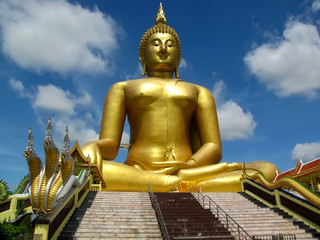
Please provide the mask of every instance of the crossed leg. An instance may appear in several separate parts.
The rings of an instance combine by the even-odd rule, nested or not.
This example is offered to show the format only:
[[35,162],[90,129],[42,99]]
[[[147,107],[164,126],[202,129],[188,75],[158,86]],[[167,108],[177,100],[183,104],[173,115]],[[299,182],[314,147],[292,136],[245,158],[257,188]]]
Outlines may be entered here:
[[[112,191],[148,191],[148,185],[150,184],[153,191],[161,191],[165,192],[175,190],[177,189],[181,181],[197,181],[203,192],[228,191],[241,191],[240,179],[241,179],[243,173],[242,168],[242,164],[238,163],[220,163],[212,165],[189,169],[183,169],[179,171],[177,175],[166,175],[150,172],[135,168],[131,166],[115,162],[108,161],[104,161],[103,166],[103,176],[107,185],[107,190]],[[267,179],[272,180],[276,173],[276,166],[267,162],[257,161],[257,162],[246,163],[247,173],[252,174],[261,171]]]

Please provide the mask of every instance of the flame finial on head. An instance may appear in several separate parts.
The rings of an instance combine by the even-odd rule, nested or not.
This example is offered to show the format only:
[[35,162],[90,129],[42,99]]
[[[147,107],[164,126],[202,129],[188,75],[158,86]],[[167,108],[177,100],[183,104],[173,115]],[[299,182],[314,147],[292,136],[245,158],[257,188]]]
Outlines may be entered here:
[[162,4],[161,2],[157,13],[157,15],[155,20],[155,24],[157,25],[162,24],[166,25],[166,21],[165,14],[163,10]]
[[25,151],[25,152],[29,152],[31,153],[35,151],[34,148],[34,139],[32,133],[32,129],[33,128],[29,127],[28,134],[28,138],[27,145]]
[[68,154],[70,151],[70,141],[68,133],[68,127],[66,127],[64,139],[64,142],[62,152]]
[[53,142],[53,132],[51,120],[51,116],[49,114],[48,121],[46,131],[45,142]]

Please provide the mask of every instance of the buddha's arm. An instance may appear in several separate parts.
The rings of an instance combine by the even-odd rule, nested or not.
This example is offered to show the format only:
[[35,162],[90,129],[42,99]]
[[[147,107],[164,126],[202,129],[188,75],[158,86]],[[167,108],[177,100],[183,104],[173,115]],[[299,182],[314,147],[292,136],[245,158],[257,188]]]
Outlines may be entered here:
[[201,143],[201,147],[190,159],[194,160],[197,166],[205,166],[215,164],[220,162],[222,156],[222,152],[220,136],[218,120],[217,116],[217,112],[214,99],[210,91],[203,87],[199,87],[198,101],[198,105],[195,114],[196,121],[197,127],[199,134]]
[[109,91],[106,97],[103,112],[101,124],[100,133],[98,144],[101,154],[102,158],[106,160],[109,159],[114,159],[117,155],[119,148],[122,135],[125,118],[126,114],[124,86],[125,82],[121,82],[112,86]]
[[124,83],[120,82],[112,86],[106,95],[103,112],[101,124],[99,140],[88,142],[81,147],[83,152],[85,156],[89,155],[92,163],[96,163],[102,167],[102,160],[109,160],[114,159],[117,155],[122,135],[126,112],[125,107],[124,87]]

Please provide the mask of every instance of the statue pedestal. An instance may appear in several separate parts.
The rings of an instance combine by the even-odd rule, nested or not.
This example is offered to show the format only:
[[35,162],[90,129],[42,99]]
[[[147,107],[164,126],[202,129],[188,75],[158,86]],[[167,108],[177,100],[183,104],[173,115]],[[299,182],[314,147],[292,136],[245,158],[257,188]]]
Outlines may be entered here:
[[200,190],[200,188],[197,182],[195,181],[183,181],[179,183],[179,188],[178,186],[179,192],[199,192]]

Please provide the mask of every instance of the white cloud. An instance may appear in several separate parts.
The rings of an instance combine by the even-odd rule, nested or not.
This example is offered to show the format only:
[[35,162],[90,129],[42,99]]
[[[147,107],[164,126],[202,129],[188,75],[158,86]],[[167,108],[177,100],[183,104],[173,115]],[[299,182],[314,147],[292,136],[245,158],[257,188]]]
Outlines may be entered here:
[[[99,139],[99,133],[94,129],[95,123],[90,114],[85,115],[87,116],[78,116],[80,115],[62,117],[60,116],[52,120],[52,122],[55,134],[55,142],[57,146],[61,149],[63,145],[63,140],[65,133],[66,126],[68,128],[70,141],[74,141],[77,140],[80,146],[86,142]],[[128,133],[124,131],[122,135],[121,143],[129,143],[130,137]]]
[[88,73],[90,74],[95,73],[108,72],[112,71],[112,51],[118,47],[117,39],[121,32],[120,28],[111,17],[104,14],[97,9],[91,11],[82,7],[77,4],[72,4],[64,0],[49,1],[47,0],[5,0],[0,3],[0,25],[2,29],[2,51],[24,69],[31,69],[39,72],[45,70],[57,72],[64,74],[72,72]]
[[128,144],[130,140],[130,135],[126,132],[124,131],[122,135],[121,142],[122,143],[124,143]]
[[129,73],[124,72],[123,75],[123,80],[129,80],[142,78],[142,70],[141,63],[138,63],[136,66],[135,72],[133,73],[127,74]]
[[87,93],[83,91],[83,96],[78,97],[72,94],[71,93],[51,84],[47,85],[38,85],[37,91],[35,94],[34,100],[31,105],[36,109],[44,110],[50,112],[67,115],[74,115],[76,106],[83,105],[87,106],[92,101],[91,96]]
[[[213,89],[212,93],[215,99],[215,101],[218,106],[223,105],[225,92],[226,92],[226,87],[225,83],[221,80],[220,80],[216,82],[213,88]],[[215,72],[214,75],[215,77]]]
[[220,126],[221,136],[223,140],[247,139],[248,139],[254,135],[254,131],[256,124],[251,113],[249,112],[244,112],[242,108],[238,104],[231,100],[229,100],[222,105],[218,110],[219,122]]
[[9,83],[9,87],[13,90],[18,93],[19,97],[26,98],[32,98],[32,96],[30,92],[26,90],[22,82],[13,78],[10,78],[8,82]]
[[57,136],[55,140],[58,147],[61,148],[66,126],[68,126],[70,140],[73,141],[78,140],[80,145],[87,141],[96,140],[100,137],[94,128],[96,125],[94,119],[90,113],[90,109],[86,109],[83,111],[79,111],[79,108],[84,107],[89,107],[92,100],[91,96],[86,92],[83,91],[81,96],[77,96],[68,91],[64,90],[59,87],[50,84],[48,85],[38,85],[36,93],[34,95],[34,99],[31,100],[31,104],[38,114],[41,115],[48,114],[58,116],[53,119],[52,123]]
[[287,23],[286,28],[281,39],[276,41],[264,44],[247,53],[244,60],[247,65],[249,70],[263,83],[267,86],[267,89],[274,91],[277,96],[286,97],[296,95],[306,96],[308,98],[313,98],[318,96],[320,88],[320,39],[317,29],[314,25],[306,24],[299,22],[292,21]]
[[307,162],[314,159],[318,157],[320,157],[320,142],[314,142],[310,143],[302,143],[304,144],[297,143],[292,152],[292,158],[293,160],[297,160],[301,159],[305,162]]
[[312,4],[312,11],[315,12],[319,11],[320,9],[320,0],[315,0]]
[[[91,95],[82,90],[82,95],[78,96],[51,84],[47,85],[37,85],[36,91],[32,92],[24,87],[23,83],[19,80],[11,78],[9,82],[10,87],[20,96],[29,100],[36,113],[38,118],[46,117],[49,115],[58,116],[52,123],[54,127],[54,131],[58,134],[55,140],[58,146],[61,148],[66,126],[69,128],[69,135],[71,140],[78,140],[80,144],[90,140],[98,139],[98,133],[94,130],[97,120],[91,115],[89,107],[92,100]],[[79,111],[80,108],[87,108],[83,111]]]
[[183,58],[181,58],[181,61],[179,67],[181,69],[187,69],[188,67],[188,65],[185,59]]
[[90,94],[84,91],[82,91],[80,96],[77,96],[74,94],[57,86],[51,84],[45,85],[37,85],[36,91],[32,92],[24,87],[23,83],[19,80],[13,79],[15,78],[10,78],[8,82],[11,89],[17,93],[19,97],[25,98],[29,100],[33,108],[38,111],[38,110],[45,111],[56,114],[68,116],[76,114],[76,108],[89,106],[92,101],[92,98]]
[[217,110],[220,129],[221,136],[222,140],[248,139],[254,135],[254,130],[257,125],[253,118],[252,114],[249,112],[245,112],[237,103],[232,100],[224,101],[224,94],[226,87],[223,81],[218,81],[214,86],[213,90],[213,94],[216,100],[217,104]]
[[24,88],[24,86],[22,82],[14,79],[15,78],[11,78],[10,80],[9,78],[9,84],[11,88],[15,91],[16,91],[21,94],[23,92]]
[[[14,90],[19,96],[28,99],[33,107],[42,125],[43,115],[46,119],[48,115],[57,116],[52,118],[52,121],[56,145],[61,149],[63,145],[63,140],[65,133],[65,128],[68,127],[70,140],[73,141],[77,140],[80,145],[88,141],[99,139],[99,135],[95,128],[101,123],[96,117],[92,116],[90,106],[92,100],[91,95],[84,91],[82,91],[82,95],[78,96],[57,86],[51,84],[47,85],[38,85],[35,92],[32,92],[25,88],[21,81],[11,78],[9,81],[10,88]],[[124,131],[122,135],[121,143],[129,143],[130,135]],[[79,111],[80,107],[83,111]]]
[[55,135],[55,141],[60,150],[63,144],[63,139],[65,132],[65,128],[68,127],[70,140],[73,141],[77,140],[79,143],[79,145],[81,145],[88,141],[95,140],[99,139],[99,135],[92,126],[95,125],[84,116],[80,117],[78,116],[70,117],[72,116],[68,116],[66,117],[61,117],[55,118],[52,120],[53,128],[56,134]]

